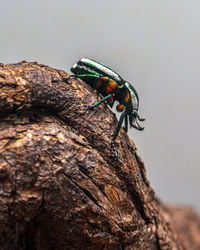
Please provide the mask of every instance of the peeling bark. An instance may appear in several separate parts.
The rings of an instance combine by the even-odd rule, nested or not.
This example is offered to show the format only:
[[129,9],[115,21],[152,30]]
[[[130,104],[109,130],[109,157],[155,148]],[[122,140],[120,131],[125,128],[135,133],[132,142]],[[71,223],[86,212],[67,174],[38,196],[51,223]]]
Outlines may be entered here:
[[125,249],[200,249],[200,218],[189,208],[175,208],[164,205],[159,200],[155,199],[154,192],[147,179],[143,162],[137,154],[135,146],[122,128],[116,141],[116,149],[119,155],[116,161],[110,145],[117,123],[115,116],[104,103],[94,110],[89,110],[88,106],[96,102],[99,97],[87,84],[80,80],[70,79],[68,83],[62,81],[68,76],[66,72],[35,63],[22,62],[17,64],[0,65],[0,211],[0,239],[1,249]]

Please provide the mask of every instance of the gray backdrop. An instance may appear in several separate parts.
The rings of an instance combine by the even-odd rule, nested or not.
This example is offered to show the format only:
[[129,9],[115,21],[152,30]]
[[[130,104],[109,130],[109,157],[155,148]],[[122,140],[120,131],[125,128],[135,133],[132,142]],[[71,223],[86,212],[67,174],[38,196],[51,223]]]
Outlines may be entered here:
[[0,63],[14,63],[22,60],[35,61],[69,71],[70,66],[83,56],[91,58],[110,66],[135,85],[140,97],[140,114],[146,118],[144,133],[133,129],[128,133],[137,145],[138,152],[143,158],[151,184],[159,196],[165,201],[180,204],[190,204],[199,209],[200,205],[199,191],[200,185],[199,151],[200,145],[199,131],[200,125],[199,107],[200,73],[199,67],[200,53],[200,34],[199,30],[200,16],[200,2],[196,0],[191,1],[179,0],[169,0],[165,1],[155,0],[103,0],[99,1],[91,0],[36,0],[32,1],[18,0],[0,1]]

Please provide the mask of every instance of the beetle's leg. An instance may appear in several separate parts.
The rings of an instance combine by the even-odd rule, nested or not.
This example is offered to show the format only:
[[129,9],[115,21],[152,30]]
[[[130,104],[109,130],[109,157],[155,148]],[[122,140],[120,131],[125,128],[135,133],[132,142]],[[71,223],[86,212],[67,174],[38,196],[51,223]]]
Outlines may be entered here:
[[127,134],[128,130],[128,117],[126,112],[125,117],[125,131]]
[[76,75],[76,77],[81,79],[81,80],[85,81],[90,85],[93,87],[93,82],[101,77],[99,76],[101,75],[95,74],[97,75],[91,74],[81,74],[83,75],[79,74],[81,75]]
[[67,78],[64,79],[64,81],[66,81],[71,78],[73,77],[74,78],[79,78],[84,81],[88,82],[88,80],[91,81],[91,84],[90,84],[93,88],[92,84],[93,85],[92,83],[96,80],[100,78],[100,75],[96,74],[97,75],[91,74],[79,74],[75,75],[71,75]]
[[115,156],[116,160],[118,156],[117,152],[114,147],[115,140],[118,134],[123,122],[124,118],[126,115],[127,108],[125,107],[124,106],[123,111],[121,115],[119,120],[118,125],[115,131],[114,136],[111,142],[111,148],[113,149]]
[[125,116],[126,114],[127,109],[125,106],[123,109],[123,113],[122,111],[118,124],[118,125],[115,131],[114,137],[113,137],[112,141],[116,141],[115,140],[118,134],[122,124]]
[[89,107],[91,108],[89,109],[92,109],[99,105],[100,104],[104,102],[108,99],[112,97],[113,95],[114,97],[114,93],[110,94],[105,97],[93,105]]
[[70,75],[69,77],[63,79],[64,82],[66,82],[71,78],[76,78],[78,76],[74,75]]

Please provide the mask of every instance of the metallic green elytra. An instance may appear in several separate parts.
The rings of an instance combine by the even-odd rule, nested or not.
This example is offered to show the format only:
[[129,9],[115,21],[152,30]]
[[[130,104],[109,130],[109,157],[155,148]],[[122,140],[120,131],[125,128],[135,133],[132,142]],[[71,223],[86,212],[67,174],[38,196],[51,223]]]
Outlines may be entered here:
[[139,98],[137,92],[133,86],[133,85],[126,81],[114,71],[108,67],[102,64],[90,59],[86,58],[82,58],[75,64],[71,68],[71,72],[74,74],[64,80],[67,80],[72,77],[80,78],[95,89],[102,95],[103,99],[102,99],[90,107],[92,109],[96,107],[103,102],[107,101],[108,105],[112,108],[115,101],[118,101],[119,103],[116,108],[118,112],[122,112],[119,121],[118,125],[116,129],[111,143],[111,147],[113,148],[115,153],[115,157],[117,158],[117,153],[114,148],[114,143],[117,136],[124,120],[125,120],[125,131],[128,132],[128,119],[129,121],[130,127],[133,127],[138,130],[143,130],[144,128],[139,125],[137,120],[142,121],[146,120],[142,118],[138,115],[139,103]]

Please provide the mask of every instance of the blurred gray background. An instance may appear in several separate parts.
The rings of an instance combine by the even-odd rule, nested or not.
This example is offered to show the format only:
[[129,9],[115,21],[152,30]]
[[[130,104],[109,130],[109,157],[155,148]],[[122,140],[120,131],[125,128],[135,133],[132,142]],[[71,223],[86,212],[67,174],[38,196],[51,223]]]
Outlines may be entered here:
[[34,61],[57,68],[69,71],[71,65],[83,56],[91,58],[103,63],[114,69],[123,77],[134,84],[140,96],[140,115],[146,119],[144,132],[139,132],[133,129],[128,133],[137,145],[139,155],[143,158],[151,184],[161,199],[167,202],[178,204],[190,204],[200,211],[200,200],[199,196],[200,182],[200,165],[199,160],[200,138],[199,134],[200,124],[199,108],[200,104],[200,72],[199,68],[200,54],[200,1],[170,0],[166,1],[154,0],[103,0],[99,1],[89,0],[36,0],[32,1],[18,0],[1,1],[0,18],[0,63],[15,63],[23,60]]

